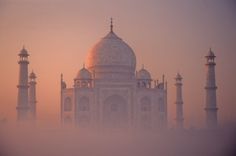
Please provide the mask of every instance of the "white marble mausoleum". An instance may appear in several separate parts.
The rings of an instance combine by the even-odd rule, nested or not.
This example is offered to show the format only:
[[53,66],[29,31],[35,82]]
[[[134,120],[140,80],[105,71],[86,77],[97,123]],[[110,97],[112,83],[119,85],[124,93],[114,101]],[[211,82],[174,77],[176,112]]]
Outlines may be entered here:
[[111,28],[109,33],[94,45],[91,51],[89,51],[84,65],[82,69],[80,69],[74,79],[74,84],[72,88],[69,89],[61,76],[61,120],[63,124],[72,124],[81,128],[104,129],[102,128],[123,129],[127,129],[131,128],[149,130],[156,130],[167,126],[167,96],[166,83],[164,79],[161,82],[157,80],[153,80],[150,73],[144,68],[136,70],[136,57],[134,52],[130,46],[114,33],[112,22],[111,24]]

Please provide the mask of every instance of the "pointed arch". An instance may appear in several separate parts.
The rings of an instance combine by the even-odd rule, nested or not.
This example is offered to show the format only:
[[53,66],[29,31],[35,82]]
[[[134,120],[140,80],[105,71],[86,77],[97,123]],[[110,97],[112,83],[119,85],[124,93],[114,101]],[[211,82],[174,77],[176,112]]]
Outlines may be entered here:
[[103,107],[103,122],[104,126],[113,128],[116,127],[118,128],[125,127],[128,121],[128,108],[126,100],[121,96],[119,95],[112,95],[110,96],[104,100]]
[[65,98],[64,103],[64,111],[72,111],[72,101],[70,97],[66,97],[68,98]]
[[140,110],[144,112],[151,111],[151,102],[150,98],[146,97],[142,97],[144,98],[141,98],[140,103]]
[[79,101],[77,109],[79,110],[77,111],[89,111],[90,110],[89,99],[88,97],[82,97]]

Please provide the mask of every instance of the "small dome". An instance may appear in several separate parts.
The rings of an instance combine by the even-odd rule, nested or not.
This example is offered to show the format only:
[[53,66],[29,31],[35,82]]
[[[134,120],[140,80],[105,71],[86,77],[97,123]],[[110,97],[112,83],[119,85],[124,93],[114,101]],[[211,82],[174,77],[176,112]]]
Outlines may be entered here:
[[205,56],[208,57],[215,57],[215,55],[211,48],[210,49],[207,55]]
[[178,72],[175,79],[177,80],[181,80],[182,78],[182,77]]
[[32,79],[35,79],[36,77],[36,75],[33,71],[31,72],[29,77]]
[[23,50],[21,50],[19,55],[24,56],[29,56],[29,55],[26,49],[25,48],[24,46],[22,49]]
[[84,67],[80,70],[79,69],[78,75],[77,73],[76,79],[92,79],[92,74]]
[[141,79],[150,80],[151,79],[151,75],[150,74],[146,69],[143,68],[137,72],[137,79]]

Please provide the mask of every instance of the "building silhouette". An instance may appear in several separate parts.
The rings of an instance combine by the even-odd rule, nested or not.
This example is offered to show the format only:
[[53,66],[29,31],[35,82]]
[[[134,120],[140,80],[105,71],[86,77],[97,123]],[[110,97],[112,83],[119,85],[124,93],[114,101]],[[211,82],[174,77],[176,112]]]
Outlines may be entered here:
[[206,91],[205,107],[206,115],[206,124],[207,128],[216,128],[217,126],[217,109],[218,111],[216,97],[216,92],[217,86],[216,88],[215,73],[215,66],[216,64],[214,60],[216,56],[214,54],[212,50],[210,49],[208,53],[205,57],[207,62],[206,63],[207,70],[206,83],[205,89]]
[[176,128],[179,129],[183,129],[184,125],[183,109],[183,105],[182,90],[182,77],[178,72],[175,78],[176,82],[175,84],[176,88],[176,103],[175,101],[176,107]]
[[[61,110],[61,122],[65,125],[75,125],[81,128],[104,129],[127,129],[132,128],[142,130],[151,130],[155,131],[167,127],[167,82],[163,76],[161,81],[152,78],[151,74],[143,65],[141,69],[136,70],[136,56],[131,47],[114,33],[112,20],[109,33],[94,45],[91,51],[89,51],[84,65],[78,72],[75,78],[73,87],[68,87],[63,79],[63,75],[61,75],[61,98],[60,102]],[[19,73],[17,105],[17,117],[18,121],[36,120],[36,102],[36,75],[33,71],[28,75],[29,54],[27,50],[23,47],[19,54]],[[207,70],[205,91],[206,90],[205,108],[206,114],[206,122],[207,128],[217,128],[217,109],[216,95],[215,66],[215,56],[211,48],[205,57]],[[182,77],[178,72],[175,78],[176,94],[176,129],[184,129],[183,101],[182,94]]]
[[150,73],[143,67],[136,72],[136,57],[134,52],[129,45],[124,42],[121,38],[117,36],[113,30],[113,25],[111,21],[110,32],[97,43],[88,54],[84,65],[78,72],[74,80],[74,86],[69,89],[61,76],[61,119],[63,124],[73,124],[81,128],[116,129],[125,129],[132,128],[144,130],[153,130],[165,128],[167,125],[167,84],[163,77],[163,81],[153,80]]
[[[28,73],[28,63],[29,65],[28,57],[29,55],[26,49],[23,47],[19,54],[19,62],[18,60],[19,68],[19,81],[17,86],[18,90],[17,107],[16,106],[17,112],[17,120],[20,121],[28,121],[32,119],[36,119],[36,75],[32,72],[29,76]],[[30,79],[30,81],[28,81],[28,80],[28,75]]]

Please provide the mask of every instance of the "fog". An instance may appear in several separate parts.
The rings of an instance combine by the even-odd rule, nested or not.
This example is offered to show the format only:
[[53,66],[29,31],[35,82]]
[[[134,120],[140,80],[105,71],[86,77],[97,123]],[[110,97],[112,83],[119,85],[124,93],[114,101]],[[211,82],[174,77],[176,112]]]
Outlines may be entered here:
[[222,156],[235,155],[236,126],[229,126],[225,125],[217,130],[196,129],[192,128],[181,131],[170,129],[154,133],[148,132],[137,132],[133,129],[126,132],[110,132],[110,130],[101,131],[88,129],[80,129],[76,127],[48,126],[37,124],[33,126],[8,123],[16,120],[17,87],[19,70],[17,62],[19,51],[24,43],[29,51],[30,71],[34,70],[37,76],[37,121],[50,123],[60,122],[60,74],[63,73],[68,86],[73,86],[73,80],[76,74],[82,67],[88,50],[102,37],[109,31],[109,17],[114,17],[114,31],[134,49],[137,59],[137,71],[143,63],[154,79],[160,79],[163,73],[168,81],[168,127],[174,127],[175,121],[175,99],[176,91],[174,78],[178,70],[183,77],[184,117],[184,124],[185,128],[194,127],[203,127],[205,119],[204,111],[205,105],[205,93],[204,89],[206,74],[204,69],[205,63],[205,55],[211,46],[217,57],[216,62],[217,100],[219,125],[236,121],[236,111],[235,81],[236,77],[235,66],[236,33],[235,29],[236,23],[236,0],[207,0],[197,1],[183,0],[177,1],[149,0],[145,1],[123,0],[118,1],[102,0],[97,1],[81,0],[39,0],[0,0],[0,15],[1,19],[0,30],[0,42],[1,64],[0,69],[2,74],[0,84],[1,88],[0,93],[0,120],[0,156],[82,156],[134,156]]
[[199,130],[195,129],[187,130],[165,130],[153,133],[147,132],[138,132],[130,129],[129,132],[124,132],[98,131],[86,129],[81,130],[75,127],[67,128],[69,127],[45,126],[35,126],[23,125],[17,124],[19,125],[2,125],[0,135],[0,156],[67,156],[65,155],[73,156],[118,156],[195,156],[232,156],[236,154],[234,146],[236,142],[236,137],[235,133],[236,127],[228,127],[220,128],[217,130]]
[[215,52],[216,58],[217,103],[219,107],[219,123],[231,121],[236,121],[236,109],[235,84],[236,74],[235,70],[236,62],[235,44],[236,38],[236,5],[235,0],[143,0],[99,0],[97,1],[85,0],[0,0],[0,43],[1,41],[0,52],[1,56],[0,61],[1,80],[0,83],[1,88],[0,93],[0,118],[7,118],[8,121],[14,121],[16,118],[17,85],[18,81],[19,67],[17,63],[19,52],[24,44],[29,53],[29,72],[33,70],[37,76],[37,117],[41,120],[59,121],[60,111],[60,99],[59,97],[60,85],[58,81],[62,72],[67,83],[68,87],[73,85],[76,74],[82,67],[88,51],[94,44],[109,32],[110,17],[114,17],[114,32],[121,38],[128,43],[135,53],[137,58],[137,71],[144,65],[148,69],[153,79],[161,79],[162,74],[165,74],[168,84],[168,118],[170,127],[174,126],[175,110],[175,82],[174,77],[178,71],[183,77],[183,89],[185,126],[190,127],[203,127],[205,121],[204,104],[204,89],[206,77],[205,68],[205,57],[210,47]]

